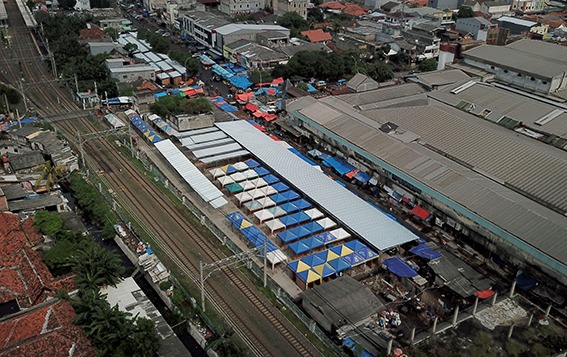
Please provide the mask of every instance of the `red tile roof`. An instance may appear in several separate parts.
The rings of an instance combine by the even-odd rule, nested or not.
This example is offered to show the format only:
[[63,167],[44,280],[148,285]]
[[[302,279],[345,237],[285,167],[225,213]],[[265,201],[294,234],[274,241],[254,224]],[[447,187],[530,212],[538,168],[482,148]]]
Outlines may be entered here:
[[333,1],[329,1],[331,2],[326,2],[318,6],[321,8],[323,8],[335,10],[341,10],[345,8],[346,6],[340,3]]
[[73,324],[72,322],[76,315],[70,303],[64,300],[53,300],[53,301],[27,310],[8,319],[0,322],[0,355],[8,357],[25,356],[64,356],[85,357],[96,356],[97,352],[85,335],[81,327]]
[[59,290],[63,288],[69,291],[73,290],[73,280],[71,276],[66,276],[55,279],[52,275],[43,261],[40,253],[31,248],[42,240],[41,234],[34,227],[32,218],[21,221],[18,215],[10,213],[0,213],[0,257],[0,303],[8,302],[15,299],[20,307],[29,307],[45,301],[48,297],[56,295]]
[[106,33],[101,29],[97,27],[93,27],[91,28],[85,28],[80,30],[80,39],[91,40],[98,39],[102,39],[106,38]]
[[342,12],[352,16],[356,17],[364,15],[368,13],[369,12],[358,5],[354,4],[348,4],[342,11]]
[[317,29],[315,30],[305,31],[301,32],[302,37],[303,36],[308,37],[309,41],[314,43],[317,42],[329,41],[333,39],[330,33],[325,32],[321,29]]

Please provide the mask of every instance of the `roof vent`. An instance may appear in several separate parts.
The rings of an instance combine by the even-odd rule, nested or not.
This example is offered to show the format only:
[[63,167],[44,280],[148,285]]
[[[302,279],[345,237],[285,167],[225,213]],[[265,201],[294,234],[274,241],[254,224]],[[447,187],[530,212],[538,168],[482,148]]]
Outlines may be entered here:
[[380,127],[380,130],[386,133],[389,133],[396,130],[398,127],[399,126],[391,122],[388,122],[384,124]]
[[556,109],[544,116],[534,122],[537,125],[542,126],[548,123],[562,114],[566,112],[565,111],[561,109]]
[[473,85],[477,83],[474,81],[469,81],[464,84],[456,88],[451,91],[452,94],[458,94],[463,91],[473,86]]

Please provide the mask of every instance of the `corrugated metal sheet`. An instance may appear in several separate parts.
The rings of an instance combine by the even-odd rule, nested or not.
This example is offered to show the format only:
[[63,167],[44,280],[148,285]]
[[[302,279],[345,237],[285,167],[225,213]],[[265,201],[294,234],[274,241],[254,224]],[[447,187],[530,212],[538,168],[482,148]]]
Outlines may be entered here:
[[456,159],[481,173],[513,186],[563,211],[567,211],[567,152],[551,148],[547,145],[526,137],[518,136],[515,132],[484,121],[446,105],[438,104],[439,106],[427,106],[408,108],[385,109],[365,112],[366,115],[382,122],[391,122],[399,125],[402,129],[414,132],[436,150]]
[[200,150],[193,151],[194,156],[199,159],[205,157],[219,155],[229,153],[234,151],[238,151],[242,148],[239,144],[235,143],[230,143],[232,144],[228,144],[214,147]]
[[[413,178],[418,187],[430,188],[447,198],[451,206],[459,208],[464,207],[471,213],[495,225],[508,234],[517,238],[559,262],[567,262],[567,218],[516,192],[470,169],[437,153],[417,142],[404,143],[378,129],[379,123],[369,119],[363,121],[344,115],[322,126],[368,154],[388,164]],[[443,139],[438,138],[440,125],[427,126],[432,115],[441,114],[423,111],[423,107],[415,108],[415,113],[405,112],[414,121],[430,131],[436,140],[445,140],[452,145],[459,145],[450,136],[459,135],[458,130],[465,132],[465,127],[460,127],[442,135]],[[528,167],[538,162],[528,161],[512,149],[507,159],[511,162],[503,165],[514,165],[513,161],[524,161]],[[558,149],[550,148],[527,137],[517,137],[528,145],[542,145],[543,152],[551,151],[557,153]],[[484,138],[473,131],[469,134],[475,137],[474,143],[469,143],[470,139],[466,139],[467,147],[483,146]],[[382,121],[400,117],[400,110],[390,111],[391,117],[382,116]],[[502,143],[497,143],[489,157],[498,156]],[[481,120],[470,115],[469,122]],[[546,170],[539,173],[545,182]],[[309,119],[316,123],[320,119],[316,116]],[[561,182],[556,182],[551,185],[557,187]],[[508,129],[495,127],[495,131]],[[486,125],[495,125],[488,122],[482,122]],[[427,144],[432,144],[427,140],[423,140]],[[495,234],[501,234],[491,228]],[[465,149],[457,147],[460,151]]]
[[222,155],[212,156],[201,159],[199,160],[202,162],[208,164],[217,162],[234,158],[245,156],[249,154],[250,153],[246,150],[240,150],[224,154]]
[[155,145],[158,150],[189,185],[203,200],[209,203],[215,208],[220,207],[227,203],[222,192],[208,180],[204,174],[200,172],[182,152],[168,139],[155,143]]
[[228,144],[230,143],[234,143],[234,140],[230,138],[225,138],[220,140],[210,141],[202,143],[196,144],[185,144],[184,146],[183,141],[188,138],[185,138],[181,140],[182,145],[190,150],[198,150],[210,147]]
[[218,128],[214,127],[209,127],[211,128],[206,128],[194,130],[180,132],[176,135],[175,136],[179,139],[192,136],[211,132],[218,131]]
[[246,121],[236,121],[215,124],[250,151],[267,165],[277,172],[295,187],[321,206],[325,210],[377,249],[383,250],[417,239],[414,234],[371,206],[366,202],[348,190],[339,185],[323,173],[317,170],[270,138],[253,128]]
[[221,131],[214,131],[216,132],[211,132],[198,135],[194,135],[190,136],[190,137],[195,144],[201,143],[214,140],[222,139],[227,137],[226,134]]

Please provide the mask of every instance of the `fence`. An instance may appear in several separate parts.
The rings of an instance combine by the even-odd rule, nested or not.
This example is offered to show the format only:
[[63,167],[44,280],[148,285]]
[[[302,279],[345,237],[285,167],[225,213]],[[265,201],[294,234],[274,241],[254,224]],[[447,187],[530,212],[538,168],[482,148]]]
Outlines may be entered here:
[[[240,248],[225,236],[221,229],[208,219],[198,207],[191,202],[191,199],[202,199],[196,195],[189,200],[184,194],[173,185],[169,181],[159,170],[156,166],[149,161],[138,152],[136,152],[136,158],[153,177],[154,180],[162,184],[220,241],[225,246],[234,254],[243,253]],[[281,303],[282,303],[319,339],[327,346],[331,348],[337,355],[344,355],[341,349],[296,305],[288,294],[279,287],[273,280],[268,277],[267,285]],[[151,232],[145,225],[126,205],[118,206],[114,197],[109,193],[108,189],[103,190],[103,187],[108,188],[109,184],[105,183],[98,175],[94,175],[86,169],[86,175],[100,191],[103,196],[112,206],[113,210],[123,222],[129,222],[134,219],[147,234],[152,236]],[[257,278],[263,279],[263,269],[256,264],[246,265]],[[188,293],[174,277],[173,282],[184,294],[188,300],[193,298],[189,292]],[[203,312],[201,316],[206,324],[215,331],[217,330],[214,324]],[[132,228],[130,223],[128,223],[128,227],[135,236],[139,238],[138,233]],[[129,144],[125,139],[123,145],[128,148]],[[122,210],[129,210],[130,212],[125,212]],[[200,306],[196,308],[200,310]]]

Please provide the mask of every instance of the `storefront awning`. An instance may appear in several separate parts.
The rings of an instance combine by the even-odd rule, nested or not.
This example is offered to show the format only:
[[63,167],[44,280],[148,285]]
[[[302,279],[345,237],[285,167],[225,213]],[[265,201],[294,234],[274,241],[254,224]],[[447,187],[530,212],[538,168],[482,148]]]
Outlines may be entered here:
[[430,215],[430,213],[417,204],[411,211],[411,213],[423,220],[427,219]]

